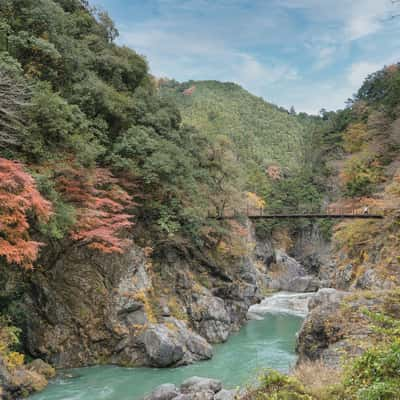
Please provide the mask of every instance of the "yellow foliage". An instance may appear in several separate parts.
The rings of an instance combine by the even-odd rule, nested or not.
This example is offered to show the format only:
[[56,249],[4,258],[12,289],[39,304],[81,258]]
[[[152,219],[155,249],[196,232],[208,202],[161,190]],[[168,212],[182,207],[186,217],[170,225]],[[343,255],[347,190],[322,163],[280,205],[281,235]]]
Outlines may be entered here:
[[338,247],[348,251],[350,256],[355,256],[361,259],[365,259],[366,255],[368,257],[367,253],[369,244],[373,242],[376,236],[380,232],[381,228],[380,223],[374,220],[356,220],[356,221],[340,223],[336,226],[334,234],[334,239]]
[[174,323],[170,322],[166,322],[165,325],[170,331],[176,332],[178,329]]
[[265,208],[266,204],[265,201],[256,194],[252,192],[246,192],[246,196],[247,204],[250,209],[253,208],[259,209],[261,208]]
[[319,360],[317,361],[310,361],[299,364],[294,371],[294,375],[308,390],[315,398],[323,400],[331,398],[327,392],[329,388],[340,384],[342,378],[342,374],[341,370],[329,367],[323,361]]
[[344,134],[344,148],[346,152],[353,153],[360,151],[363,147],[366,141],[367,135],[367,126],[363,123],[355,123],[349,125]]
[[23,365],[24,363],[24,355],[20,353],[16,352],[9,352],[4,358],[6,364],[8,369],[11,370],[12,370]]
[[135,300],[142,302],[144,306],[144,310],[146,314],[147,318],[150,323],[157,323],[156,309],[155,311],[156,306],[155,302],[153,298],[153,293],[151,293],[151,290],[146,290],[144,289],[138,292],[133,296]]
[[186,320],[189,318],[188,317],[183,307],[180,305],[175,297],[171,297],[168,302],[168,307],[170,311],[172,316],[179,320]]

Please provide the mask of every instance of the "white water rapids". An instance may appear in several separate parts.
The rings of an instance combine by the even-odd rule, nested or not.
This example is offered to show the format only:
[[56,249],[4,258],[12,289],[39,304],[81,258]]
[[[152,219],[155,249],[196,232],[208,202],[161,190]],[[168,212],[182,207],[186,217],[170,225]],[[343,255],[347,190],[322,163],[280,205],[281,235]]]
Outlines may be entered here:
[[263,299],[261,303],[251,306],[248,312],[248,319],[262,319],[266,313],[277,314],[289,314],[304,317],[308,314],[308,305],[309,301],[316,293],[299,293],[279,292]]

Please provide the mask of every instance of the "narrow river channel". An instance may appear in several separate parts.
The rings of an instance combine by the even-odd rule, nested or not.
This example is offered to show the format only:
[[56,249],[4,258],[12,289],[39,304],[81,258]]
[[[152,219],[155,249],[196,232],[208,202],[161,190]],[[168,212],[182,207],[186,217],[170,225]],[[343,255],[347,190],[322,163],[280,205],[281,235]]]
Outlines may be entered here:
[[255,381],[263,369],[271,368],[286,372],[296,361],[295,348],[296,334],[299,330],[306,312],[309,295],[279,293],[268,298],[259,305],[252,307],[249,314],[253,319],[237,333],[231,336],[227,342],[214,347],[214,357],[210,360],[179,368],[167,368],[163,369],[149,368],[124,368],[107,366],[84,368],[65,371],[61,371],[58,378],[51,382],[45,391],[29,398],[32,400],[137,400],[160,384],[167,383],[179,384],[185,379],[192,376],[198,376],[215,378],[223,381],[224,387],[229,388],[250,384]]

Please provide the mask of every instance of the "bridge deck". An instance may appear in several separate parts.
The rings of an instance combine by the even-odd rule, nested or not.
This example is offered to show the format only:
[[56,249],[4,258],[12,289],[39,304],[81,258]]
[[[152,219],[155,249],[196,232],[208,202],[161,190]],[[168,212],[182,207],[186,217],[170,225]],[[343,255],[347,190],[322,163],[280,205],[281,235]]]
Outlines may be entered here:
[[328,219],[383,219],[385,216],[378,214],[283,214],[249,215],[238,214],[234,215],[215,216],[214,218],[219,219],[233,219],[239,216],[245,216],[251,219],[284,219],[293,218],[297,219],[302,218]]
[[370,209],[365,213],[363,209],[357,208],[353,209],[349,208],[330,208],[330,207],[323,211],[300,210],[281,210],[277,211],[267,210],[262,208],[258,209],[251,208],[239,209],[228,209],[223,211],[222,215],[216,212],[213,213],[209,213],[209,217],[215,219],[232,219],[240,217],[247,217],[251,219],[298,219],[302,218],[317,219],[383,219],[385,214],[385,209]]

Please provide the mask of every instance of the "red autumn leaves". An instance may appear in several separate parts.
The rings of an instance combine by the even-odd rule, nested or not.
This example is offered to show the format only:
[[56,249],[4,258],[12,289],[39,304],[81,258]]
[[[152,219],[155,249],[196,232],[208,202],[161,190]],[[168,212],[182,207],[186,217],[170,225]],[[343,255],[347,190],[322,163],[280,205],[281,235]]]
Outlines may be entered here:
[[41,243],[31,240],[28,231],[29,227],[28,218],[29,214],[33,214],[40,220],[44,222],[50,218],[52,210],[51,204],[42,197],[37,189],[33,178],[23,170],[23,166],[19,163],[0,158],[0,256],[4,256],[8,263],[13,263],[18,264],[26,268],[31,268],[33,262],[37,257]]
[[85,170],[69,168],[63,171],[57,179],[57,189],[67,201],[75,206],[77,217],[77,221],[71,233],[71,238],[84,244],[93,249],[99,250],[105,253],[122,253],[131,242],[129,239],[121,238],[120,233],[134,225],[131,221],[132,215],[125,213],[126,209],[131,208],[134,204],[131,196],[118,185],[118,180],[106,169],[95,168],[89,176]]
[[[74,205],[76,212],[76,221],[70,233],[71,239],[105,253],[122,253],[131,241],[121,236],[125,230],[133,226],[132,215],[126,213],[127,209],[131,208],[135,205],[131,196],[122,188],[118,184],[118,180],[107,169],[95,168],[90,170],[71,167],[58,172],[57,183],[57,189],[62,196],[64,201]],[[0,158],[0,256],[5,257],[7,262],[17,264],[27,269],[31,268],[38,255],[39,249],[42,243],[32,240],[29,235],[29,222],[35,218],[40,222],[44,223],[49,220],[52,214],[52,205],[38,191],[33,178],[25,171],[20,163]]]

